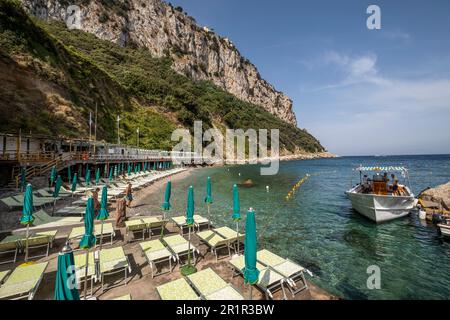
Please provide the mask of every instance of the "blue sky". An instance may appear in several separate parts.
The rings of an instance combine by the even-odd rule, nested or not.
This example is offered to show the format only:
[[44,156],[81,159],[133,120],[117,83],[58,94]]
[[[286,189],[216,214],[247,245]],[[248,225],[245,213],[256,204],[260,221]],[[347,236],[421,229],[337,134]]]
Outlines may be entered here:
[[[243,55],[255,64],[264,78],[293,99],[299,127],[304,128],[317,137],[329,151],[342,155],[411,154],[450,153],[450,18],[450,0],[418,1],[402,1],[320,0],[310,1],[282,0],[276,1],[240,0],[172,0],[173,5],[179,5],[201,25],[213,28],[215,32],[232,40]],[[367,16],[366,9],[371,3],[381,7],[381,30],[368,30],[366,26]]]

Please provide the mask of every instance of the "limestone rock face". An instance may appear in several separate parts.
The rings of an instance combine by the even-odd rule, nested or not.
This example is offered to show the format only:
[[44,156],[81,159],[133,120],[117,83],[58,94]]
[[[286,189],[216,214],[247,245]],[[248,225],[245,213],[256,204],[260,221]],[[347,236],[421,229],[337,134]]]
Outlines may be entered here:
[[[132,44],[147,48],[153,54],[160,57],[170,55],[174,61],[173,68],[177,71],[195,80],[209,80],[240,99],[260,106],[281,119],[293,125],[297,125],[296,117],[292,110],[292,100],[283,93],[278,91],[269,83],[262,78],[255,66],[241,55],[238,50],[229,39],[221,37],[205,27],[198,26],[194,19],[183,12],[160,0],[74,0],[69,2],[80,7],[80,29],[92,33],[102,39],[111,41],[121,45]],[[31,14],[47,19],[55,19],[66,21],[75,17],[76,13],[67,10],[68,1],[62,0],[22,0],[23,7]]]
[[450,210],[450,182],[447,183],[442,185],[440,185],[435,187],[424,191],[419,197],[423,200],[433,202],[437,204],[442,208],[440,209]]

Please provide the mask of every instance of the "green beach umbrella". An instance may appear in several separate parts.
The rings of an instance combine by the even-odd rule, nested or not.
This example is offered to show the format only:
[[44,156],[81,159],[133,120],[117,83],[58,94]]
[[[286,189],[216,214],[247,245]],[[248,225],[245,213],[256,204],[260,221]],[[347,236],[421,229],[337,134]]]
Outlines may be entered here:
[[56,198],[59,197],[59,193],[62,185],[62,179],[60,175],[58,175],[54,189],[53,196],[55,199],[56,202]]
[[86,169],[86,174],[85,178],[86,186],[90,186],[91,180],[91,173],[89,168]]
[[171,206],[170,202],[171,192],[171,181],[168,181],[167,185],[166,186],[165,192],[164,201],[162,205],[162,209],[164,210],[164,215],[163,219],[165,220],[165,211],[166,211],[170,210]]
[[131,166],[129,162],[128,165],[127,174],[130,175],[131,173]]
[[105,185],[102,189],[101,202],[101,206],[100,211],[96,219],[101,221],[101,228],[100,247],[100,251],[102,248],[103,228],[104,219],[105,220],[109,218],[109,214],[107,210],[107,186]]
[[206,186],[206,195],[204,201],[207,205],[208,215],[209,222],[208,224],[208,228],[209,228],[211,224],[210,207],[211,203],[213,203],[212,192],[212,187],[211,178],[209,177],[207,177]]
[[25,262],[29,261],[28,260],[28,248],[29,230],[29,226],[33,223],[35,219],[33,215],[33,189],[31,184],[28,184],[25,191],[22,214],[20,222],[22,225],[26,225],[26,237],[25,258]]
[[71,187],[72,194],[72,196],[74,192],[75,192],[77,188],[77,173],[74,173],[74,174]]
[[155,172],[156,168],[156,162],[153,162],[153,169]]
[[113,169],[114,168],[110,167],[109,176],[109,181],[112,181],[113,179]]
[[[84,222],[85,232],[81,239],[79,243],[79,249],[86,249],[86,265],[85,274],[88,274],[88,270],[89,262],[88,264],[89,254],[89,249],[93,247],[96,242],[96,238],[93,233],[94,231],[94,201],[91,195],[88,200],[84,217]],[[87,281],[87,277],[85,277],[84,292],[84,296],[86,300]]]
[[21,191],[25,190],[26,186],[26,167],[21,167],[20,181]]
[[67,170],[68,174],[67,172],[68,176],[68,182],[70,185],[72,177],[71,166],[68,166],[68,172]]
[[[259,276],[259,271],[256,266],[257,260],[257,247],[256,228],[256,224],[254,211],[251,207],[247,213],[246,221],[245,236],[244,254],[245,260],[245,266],[243,270],[244,278],[244,283],[252,285],[258,282]],[[252,297],[251,290],[252,286],[250,288],[250,300]]]
[[67,242],[58,256],[56,278],[55,285],[54,300],[80,300],[79,293],[76,284],[76,278],[74,264],[74,259],[73,252],[68,242]]
[[55,182],[57,173],[56,168],[55,166],[52,166],[50,174],[50,181],[52,186],[54,182]]
[[100,180],[100,169],[98,166],[96,170],[95,180],[95,184],[98,185]]
[[187,265],[183,266],[181,269],[181,273],[185,276],[196,272],[198,270],[192,265],[191,264],[191,250],[190,246],[191,236],[191,228],[194,224],[194,197],[193,186],[190,186],[188,192],[187,204],[186,213],[186,223],[188,227],[189,232],[188,237],[188,261]]

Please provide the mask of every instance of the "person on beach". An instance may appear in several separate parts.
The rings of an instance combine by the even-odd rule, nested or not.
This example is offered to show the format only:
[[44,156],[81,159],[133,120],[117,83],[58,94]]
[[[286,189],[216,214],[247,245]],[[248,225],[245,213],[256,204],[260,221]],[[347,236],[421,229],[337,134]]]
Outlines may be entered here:
[[127,206],[130,208],[131,207],[131,203],[133,199],[132,192],[132,186],[131,182],[128,182],[128,184],[125,190],[126,199],[128,200]]
[[94,202],[94,212],[95,216],[99,213],[100,207],[100,203],[98,199],[99,195],[100,188],[97,187],[92,193],[92,195]]
[[127,198],[125,197],[122,198],[117,200],[116,207],[116,218],[115,223],[117,228],[125,227],[125,222],[127,219],[126,212],[127,202]]

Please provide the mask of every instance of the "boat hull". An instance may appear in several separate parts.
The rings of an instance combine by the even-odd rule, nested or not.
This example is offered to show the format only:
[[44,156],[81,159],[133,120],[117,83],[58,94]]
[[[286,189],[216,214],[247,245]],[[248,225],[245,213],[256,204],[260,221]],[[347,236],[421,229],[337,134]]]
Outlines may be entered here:
[[375,222],[380,223],[403,217],[409,214],[414,207],[415,203],[415,200],[413,196],[387,196],[367,194],[358,193],[351,190],[346,193],[352,204],[352,206],[357,212]]
[[443,237],[450,238],[450,225],[438,224],[438,226],[440,229],[441,234]]

